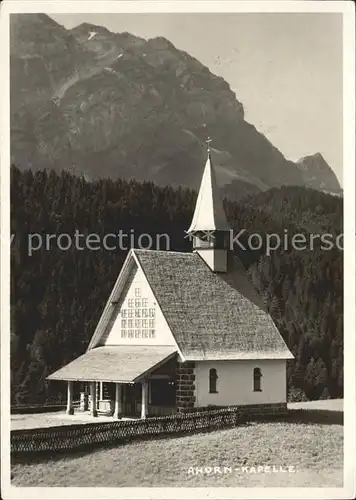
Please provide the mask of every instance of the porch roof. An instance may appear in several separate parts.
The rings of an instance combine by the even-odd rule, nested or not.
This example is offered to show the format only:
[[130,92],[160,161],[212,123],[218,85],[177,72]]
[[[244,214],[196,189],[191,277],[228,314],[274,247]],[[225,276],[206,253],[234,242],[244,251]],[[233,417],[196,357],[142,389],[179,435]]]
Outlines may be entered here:
[[139,380],[172,357],[177,351],[175,346],[143,346],[121,345],[119,346],[102,346],[90,350],[58,370],[47,377],[47,379],[54,380],[84,381],[89,382],[95,381],[128,383],[135,382]]

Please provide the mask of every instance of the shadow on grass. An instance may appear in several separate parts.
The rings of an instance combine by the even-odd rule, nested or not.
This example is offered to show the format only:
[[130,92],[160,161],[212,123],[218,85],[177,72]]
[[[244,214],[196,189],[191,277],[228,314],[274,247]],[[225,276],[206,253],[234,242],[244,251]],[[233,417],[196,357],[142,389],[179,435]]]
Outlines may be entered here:
[[[78,458],[91,453],[94,451],[108,450],[129,444],[142,441],[153,441],[180,438],[194,435],[196,436],[229,429],[235,427],[225,427],[217,429],[215,428],[201,430],[193,432],[165,433],[149,436],[132,436],[108,443],[99,443],[83,445],[75,449],[52,452],[33,452],[12,454],[11,459],[12,464],[42,463],[48,461],[56,461],[68,458],[73,459]],[[289,410],[285,415],[273,416],[266,415],[246,421],[241,421],[236,427],[241,428],[268,422],[275,423],[283,423],[321,425],[343,425],[343,411],[294,409],[296,410]]]
[[289,409],[285,415],[275,416],[264,416],[254,419],[255,422],[274,422],[304,424],[327,425],[343,425],[343,411],[337,411],[320,409]]

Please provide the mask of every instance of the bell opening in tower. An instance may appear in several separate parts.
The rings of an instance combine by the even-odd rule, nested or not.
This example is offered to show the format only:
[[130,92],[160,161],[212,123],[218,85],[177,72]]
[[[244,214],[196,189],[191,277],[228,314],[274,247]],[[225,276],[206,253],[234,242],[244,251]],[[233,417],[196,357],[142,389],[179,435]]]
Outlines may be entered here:
[[193,250],[204,249],[215,249],[228,250],[229,233],[226,231],[200,231],[194,232],[193,237]]

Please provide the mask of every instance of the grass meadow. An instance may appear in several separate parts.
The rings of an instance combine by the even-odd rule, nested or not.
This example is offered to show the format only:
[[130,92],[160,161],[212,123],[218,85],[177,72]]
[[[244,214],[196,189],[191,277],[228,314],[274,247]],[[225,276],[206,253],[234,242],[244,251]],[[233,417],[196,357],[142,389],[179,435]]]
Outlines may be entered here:
[[[225,487],[242,486],[341,487],[343,482],[343,425],[326,421],[302,421],[286,421],[252,422],[236,428],[192,435],[132,442],[127,444],[97,449],[90,452],[80,452],[24,463],[12,462],[12,484],[16,486],[101,487],[160,487],[164,486],[177,487]],[[268,465],[277,467],[292,467],[294,472],[256,472],[255,468]],[[195,468],[220,467],[214,471],[207,470],[203,473]],[[224,474],[223,467],[233,468],[231,473],[228,468]]]

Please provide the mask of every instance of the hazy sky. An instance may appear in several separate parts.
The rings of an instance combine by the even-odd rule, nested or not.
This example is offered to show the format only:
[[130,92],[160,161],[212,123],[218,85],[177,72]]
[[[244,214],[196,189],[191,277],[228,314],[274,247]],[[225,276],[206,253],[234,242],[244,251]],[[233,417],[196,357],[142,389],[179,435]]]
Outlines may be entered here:
[[338,14],[295,14],[275,13],[201,14],[50,14],[56,21],[68,28],[84,22],[102,25],[115,32],[126,31],[145,38],[164,36],[178,48],[186,51],[206,65],[214,73],[221,76],[228,82],[245,109],[245,118],[260,131],[290,160],[296,160],[305,155],[321,152],[342,183],[342,16]]

